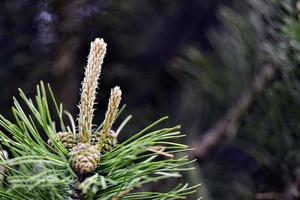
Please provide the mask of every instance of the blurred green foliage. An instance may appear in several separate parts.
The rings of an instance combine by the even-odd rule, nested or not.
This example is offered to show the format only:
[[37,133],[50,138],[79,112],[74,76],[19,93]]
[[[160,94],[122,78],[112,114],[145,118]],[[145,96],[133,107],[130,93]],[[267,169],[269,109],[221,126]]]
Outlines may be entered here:
[[276,194],[275,199],[295,199],[300,198],[296,184],[299,184],[299,144],[300,140],[299,129],[300,114],[299,109],[299,54],[299,11],[297,7],[297,1],[284,0],[280,1],[262,0],[264,1],[234,1],[231,8],[225,7],[221,8],[219,14],[223,26],[209,32],[214,51],[208,54],[201,53],[192,43],[187,46],[180,57],[174,60],[175,74],[182,79],[181,93],[182,103],[181,115],[185,120],[184,124],[188,124],[187,131],[191,133],[189,142],[199,138],[199,131],[203,132],[223,116],[227,109],[235,105],[239,96],[253,84],[254,75],[266,64],[271,63],[278,68],[275,78],[262,94],[256,97],[252,106],[242,115],[235,139],[224,142],[208,160],[202,166],[203,174],[210,192],[211,199],[256,199],[261,194]]

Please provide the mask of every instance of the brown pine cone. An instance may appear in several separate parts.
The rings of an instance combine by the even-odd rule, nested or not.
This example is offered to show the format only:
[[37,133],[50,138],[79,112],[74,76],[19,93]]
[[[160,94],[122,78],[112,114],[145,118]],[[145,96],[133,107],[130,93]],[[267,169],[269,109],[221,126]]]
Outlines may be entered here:
[[94,172],[96,168],[100,161],[100,153],[95,146],[91,145],[87,143],[79,143],[74,147],[70,153],[70,155],[69,162],[74,171],[80,174],[85,174],[89,173]]

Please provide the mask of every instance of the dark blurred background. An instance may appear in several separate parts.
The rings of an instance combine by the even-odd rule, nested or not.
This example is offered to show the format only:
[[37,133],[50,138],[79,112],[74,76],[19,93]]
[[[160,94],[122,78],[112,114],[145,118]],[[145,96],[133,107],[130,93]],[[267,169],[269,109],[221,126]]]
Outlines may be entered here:
[[118,84],[123,90],[123,101],[127,106],[125,114],[133,114],[133,119],[129,124],[122,138],[126,138],[153,121],[165,115],[171,116],[169,124],[182,124],[182,132],[187,135],[184,142],[196,148],[195,152],[190,156],[197,158],[196,172],[189,174],[192,183],[202,182],[202,186],[196,195],[203,195],[204,199],[212,200],[271,199],[299,199],[300,189],[299,147],[300,135],[300,97],[299,70],[300,30],[296,0],[172,0],[124,1],[90,0],[67,1],[53,0],[2,0],[0,5],[0,113],[9,117],[13,96],[17,95],[17,88],[21,88],[30,96],[34,95],[36,84],[41,80],[50,83],[57,97],[75,117],[78,112],[79,92],[90,44],[96,37],[102,37],[108,44],[108,50],[102,72],[96,117],[94,123],[99,124],[103,118],[111,88]]

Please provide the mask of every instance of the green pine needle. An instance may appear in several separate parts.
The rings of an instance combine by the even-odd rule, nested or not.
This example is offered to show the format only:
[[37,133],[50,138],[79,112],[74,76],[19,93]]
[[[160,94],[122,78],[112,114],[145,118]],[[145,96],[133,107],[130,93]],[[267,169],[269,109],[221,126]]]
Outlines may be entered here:
[[[175,153],[188,151],[188,146],[176,143],[177,139],[183,137],[179,130],[180,126],[161,129],[156,129],[157,125],[165,121],[167,117],[158,120],[116,147],[112,151],[102,155],[101,161],[95,173],[80,183],[69,164],[68,152],[60,142],[54,139],[56,132],[70,130],[74,135],[76,129],[74,120],[71,114],[63,110],[62,104],[57,104],[50,86],[46,89],[42,81],[37,87],[37,94],[34,100],[30,99],[20,90],[21,103],[15,97],[12,112],[14,118],[13,122],[0,115],[0,124],[2,128],[0,132],[1,148],[8,150],[11,154],[10,159],[1,159],[1,166],[5,167],[4,178],[1,182],[0,199],[54,199],[75,199],[75,192],[79,189],[87,199],[99,199],[103,200],[120,199],[151,199],[155,200],[174,199],[185,199],[188,195],[193,193],[198,186],[191,187],[186,184],[180,185],[166,193],[154,192],[139,192],[138,188],[146,184],[156,182],[165,179],[182,177],[179,172],[193,170],[187,166],[191,161],[186,156],[177,158]],[[117,129],[120,133],[132,116],[128,116]],[[53,145],[50,147],[46,142],[48,137]],[[50,106],[54,106],[54,114],[50,110]],[[53,120],[58,118],[58,124]],[[158,148],[157,152],[152,150]],[[48,98],[51,100],[49,105]]]

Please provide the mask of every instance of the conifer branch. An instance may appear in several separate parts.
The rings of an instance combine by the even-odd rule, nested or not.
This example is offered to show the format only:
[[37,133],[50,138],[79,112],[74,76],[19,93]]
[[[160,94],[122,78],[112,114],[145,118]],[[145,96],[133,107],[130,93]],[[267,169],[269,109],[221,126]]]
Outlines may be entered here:
[[268,64],[263,66],[262,70],[256,76],[251,87],[244,92],[237,101],[227,112],[224,117],[219,120],[210,128],[204,133],[202,138],[195,144],[195,150],[193,153],[195,158],[196,158],[201,162],[217,148],[220,143],[224,142],[224,139],[230,138],[234,137],[237,129],[237,125],[243,113],[248,110],[254,101],[255,97],[260,94],[264,91],[266,87],[268,82],[274,77],[276,71],[276,67],[272,64]]
[[[95,199],[128,199],[132,200],[149,199],[184,199],[188,195],[194,193],[197,185],[189,187],[188,184],[180,185],[166,192],[134,192],[133,189],[145,184],[171,178],[178,178],[180,172],[191,170],[188,166],[191,162],[186,156],[175,157],[175,153],[187,152],[189,147],[176,143],[177,139],[183,136],[179,130],[179,126],[160,129],[154,128],[167,118],[162,118],[147,127],[116,147],[117,135],[131,117],[126,118],[119,127],[117,134],[110,130],[119,113],[119,107],[122,92],[118,86],[112,89],[100,136],[94,145],[91,140],[93,109],[97,85],[106,48],[106,45],[103,40],[97,39],[92,43],[82,87],[82,92],[80,104],[79,125],[79,138],[71,132],[64,132],[72,126],[75,130],[74,120],[71,114],[64,112],[62,104],[57,104],[51,89],[47,92],[42,82],[37,87],[37,94],[35,100],[29,99],[20,89],[20,96],[24,104],[20,104],[16,97],[12,111],[15,121],[9,121],[0,114],[0,130],[1,150],[3,146],[12,153],[12,157],[7,159],[0,159],[0,166],[6,171],[2,171],[4,187],[0,187],[0,199],[72,199],[76,200]],[[59,123],[55,123],[49,105],[47,95],[49,93],[54,104]],[[63,117],[63,112],[68,115],[70,123],[66,123]],[[43,133],[49,138],[48,142],[44,141]],[[171,159],[156,159],[163,155]],[[27,106],[25,111],[22,105]]]

